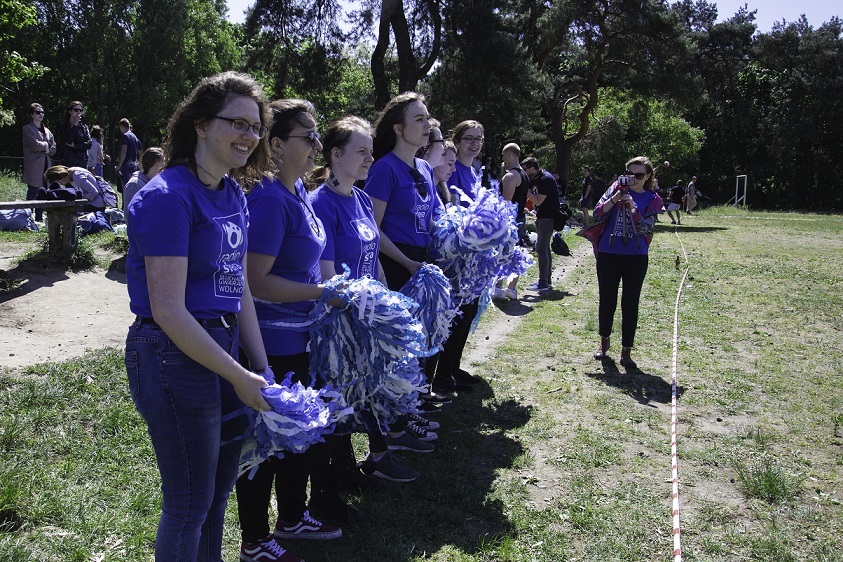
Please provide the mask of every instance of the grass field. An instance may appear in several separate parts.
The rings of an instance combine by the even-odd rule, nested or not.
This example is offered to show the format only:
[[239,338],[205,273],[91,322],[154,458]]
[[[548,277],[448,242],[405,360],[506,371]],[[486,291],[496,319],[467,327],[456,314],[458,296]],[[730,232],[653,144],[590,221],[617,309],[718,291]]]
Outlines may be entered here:
[[[656,227],[634,355],[641,371],[628,374],[613,363],[590,359],[596,340],[596,282],[590,249],[564,283],[532,307],[504,306],[510,313],[523,315],[515,331],[468,368],[487,381],[474,392],[461,394],[436,420],[443,424],[435,453],[403,458],[423,473],[419,482],[390,488],[353,499],[367,515],[366,525],[346,528],[342,540],[309,544],[289,542],[284,545],[309,561],[672,561],[670,422],[673,309],[682,272],[674,266],[684,244],[690,268],[679,309],[679,463],[684,559],[695,561],[843,561],[843,382],[843,216],[752,212],[718,207],[684,220],[678,238],[667,224]],[[35,365],[18,371],[0,370],[0,561],[150,561],[160,503],[155,460],[145,429],[128,396],[120,349],[99,349],[64,364]],[[225,560],[236,561],[239,541],[233,497],[225,538]],[[485,323],[514,321],[514,317],[492,310]],[[585,239],[569,237],[575,254],[586,254]],[[359,457],[365,452],[362,438],[356,441]],[[618,357],[617,329],[611,355]]]

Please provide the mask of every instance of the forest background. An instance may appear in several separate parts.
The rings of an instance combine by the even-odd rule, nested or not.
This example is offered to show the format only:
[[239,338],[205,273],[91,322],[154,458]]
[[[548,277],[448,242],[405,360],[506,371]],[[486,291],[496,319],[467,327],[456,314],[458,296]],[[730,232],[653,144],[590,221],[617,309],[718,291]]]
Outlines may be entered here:
[[[372,119],[393,94],[414,89],[427,95],[429,109],[446,130],[467,117],[481,121],[487,130],[485,151],[498,163],[501,146],[513,140],[568,182],[570,195],[577,196],[583,163],[617,174],[629,157],[641,154],[672,164],[658,173],[664,187],[697,174],[701,190],[722,204],[735,194],[735,176],[748,175],[750,204],[760,208],[843,210],[843,35],[843,21],[835,17],[815,28],[805,19],[775,24],[769,33],[758,32],[754,12],[745,8],[719,22],[716,6],[705,1],[605,0],[257,0],[243,24],[227,21],[225,0],[0,0],[0,155],[20,156],[20,128],[28,122],[28,105],[37,100],[47,111],[45,122],[55,133],[68,101],[80,99],[86,107],[85,123],[104,127],[106,151],[117,155],[118,119],[127,116],[145,146],[161,144],[172,109],[202,77],[233,68],[258,77],[270,98],[303,97],[315,103],[322,125],[348,112]],[[20,163],[14,158],[0,158],[0,166],[13,168]]]

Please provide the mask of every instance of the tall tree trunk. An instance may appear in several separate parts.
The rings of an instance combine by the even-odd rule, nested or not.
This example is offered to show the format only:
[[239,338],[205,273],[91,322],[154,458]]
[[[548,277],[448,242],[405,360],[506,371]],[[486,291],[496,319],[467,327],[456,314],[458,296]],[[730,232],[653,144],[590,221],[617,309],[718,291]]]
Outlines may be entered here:
[[387,104],[390,98],[389,82],[386,72],[384,59],[390,43],[390,33],[392,17],[395,11],[400,10],[403,14],[403,0],[383,0],[378,32],[378,40],[371,58],[371,69],[375,91],[376,107],[381,108]]

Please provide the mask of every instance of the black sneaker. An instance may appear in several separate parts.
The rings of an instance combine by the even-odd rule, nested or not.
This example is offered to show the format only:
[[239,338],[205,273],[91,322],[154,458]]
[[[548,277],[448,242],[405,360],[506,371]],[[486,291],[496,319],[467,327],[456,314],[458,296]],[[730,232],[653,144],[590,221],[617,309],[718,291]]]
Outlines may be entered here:
[[421,427],[427,430],[435,430],[440,428],[440,424],[437,422],[429,420],[417,414],[410,413],[406,415],[408,422],[419,427]]
[[426,394],[420,394],[419,397],[422,401],[438,404],[444,405],[452,403],[452,399],[438,394],[434,392],[430,392]]
[[369,474],[378,478],[395,482],[413,482],[419,477],[419,473],[413,469],[398,462],[391,453],[387,452],[377,460],[373,460],[371,453],[364,462],[363,460],[359,465],[364,473]]
[[439,405],[429,402],[421,401],[417,409],[421,413],[425,415],[435,414],[441,411],[442,407]]
[[447,379],[436,379],[433,383],[433,390],[438,393],[443,392],[468,391],[469,392],[473,391],[473,387],[470,384],[458,381],[451,377]]
[[262,541],[255,543],[247,543],[243,542],[241,545],[240,558],[241,562],[304,562],[303,559],[281,547],[274,539],[271,534]]
[[398,450],[422,453],[432,452],[436,447],[426,442],[421,441],[416,437],[407,431],[403,431],[399,436],[386,435],[386,440],[389,451]]
[[428,430],[422,427],[418,426],[411,422],[408,422],[405,426],[405,431],[410,434],[417,438],[419,441],[428,442],[436,440],[439,436],[434,432]]
[[328,540],[338,538],[342,536],[342,530],[338,527],[323,523],[311,517],[308,511],[304,511],[301,521],[295,522],[288,522],[278,518],[274,531],[274,537],[281,539]]
[[456,381],[469,384],[476,384],[483,380],[479,377],[475,376],[460,368],[453,372],[452,375],[453,379]]

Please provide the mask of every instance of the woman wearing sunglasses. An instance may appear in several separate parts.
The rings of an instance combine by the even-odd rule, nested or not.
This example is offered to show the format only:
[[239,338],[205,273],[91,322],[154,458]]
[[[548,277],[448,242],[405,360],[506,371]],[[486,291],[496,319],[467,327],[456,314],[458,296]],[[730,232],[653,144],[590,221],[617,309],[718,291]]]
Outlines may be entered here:
[[[295,322],[308,314],[323,291],[320,260],[326,241],[325,229],[311,206],[301,177],[315,167],[315,159],[322,147],[317,129],[315,108],[308,100],[285,99],[272,102],[268,107],[272,116],[267,137],[273,166],[265,170],[260,181],[246,190],[250,219],[248,234],[248,276],[269,364],[279,377],[292,371],[294,382],[310,385],[308,344],[309,332],[273,326],[273,323]],[[240,560],[247,562],[294,562],[301,559],[277,545],[275,540],[294,539],[329,540],[341,536],[341,529],[313,519],[307,509],[307,482],[318,456],[319,444],[300,454],[288,453],[282,458],[271,457],[261,464],[251,479],[246,475],[238,479],[236,487],[242,542]],[[273,486],[277,497],[278,519],[270,531],[268,512]]]
[[60,154],[63,164],[67,167],[78,167],[87,169],[88,151],[92,145],[92,140],[87,125],[81,122],[84,111],[81,101],[73,101],[66,107],[65,118],[59,127],[59,136],[61,141]]
[[636,157],[626,163],[626,172],[603,195],[594,210],[595,224],[579,233],[592,241],[596,262],[599,296],[599,326],[600,342],[593,356],[601,360],[606,358],[609,348],[620,283],[623,282],[623,292],[621,297],[622,327],[620,364],[628,370],[636,369],[636,365],[631,356],[638,319],[639,300],[648,265],[648,250],[652,237],[653,224],[664,203],[653,190],[654,167],[647,157]]
[[[185,99],[170,119],[165,150],[167,168],[150,181],[127,205],[129,244],[126,266],[131,309],[136,316],[126,339],[125,362],[132,401],[147,425],[161,475],[162,511],[155,543],[156,561],[220,561],[226,503],[237,476],[241,448],[242,416],[223,421],[246,406],[268,411],[260,390],[268,385],[261,374],[268,366],[245,274],[248,218],[245,196],[230,174],[246,177],[260,173],[268,163],[267,147],[260,141],[266,103],[260,85],[248,76],[231,72],[204,79]],[[245,349],[253,370],[244,369],[237,359],[238,345]],[[233,127],[228,118],[247,127]]]
[[[56,151],[56,143],[53,135],[43,123],[44,115],[44,109],[39,103],[32,103],[29,111],[31,122],[24,126],[22,134],[23,160],[23,181],[27,186],[26,200],[34,200],[40,188],[45,186],[44,173],[51,164],[51,157]],[[41,221],[43,216],[41,209],[35,209],[35,221]]]

